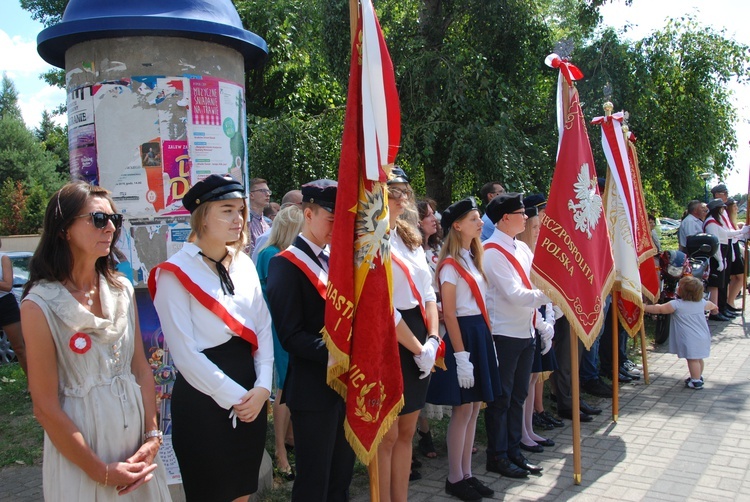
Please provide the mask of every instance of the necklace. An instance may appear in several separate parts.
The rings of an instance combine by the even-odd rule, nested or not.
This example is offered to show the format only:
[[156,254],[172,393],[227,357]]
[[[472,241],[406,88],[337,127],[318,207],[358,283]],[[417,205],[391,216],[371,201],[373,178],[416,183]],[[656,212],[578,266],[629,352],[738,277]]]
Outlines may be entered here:
[[89,291],[85,291],[74,287],[68,282],[68,288],[74,292],[79,293],[83,293],[84,298],[86,298],[86,303],[89,307],[93,306],[94,302],[91,296],[95,295],[97,288],[96,283],[94,283]]

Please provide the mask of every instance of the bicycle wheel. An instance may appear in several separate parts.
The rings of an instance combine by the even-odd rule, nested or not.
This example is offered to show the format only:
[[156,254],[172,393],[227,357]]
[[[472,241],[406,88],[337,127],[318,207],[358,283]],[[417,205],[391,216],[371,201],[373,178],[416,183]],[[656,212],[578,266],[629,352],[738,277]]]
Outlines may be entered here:
[[656,344],[662,344],[668,340],[669,334],[669,330],[671,315],[665,314],[658,314],[655,323],[655,332],[654,339]]

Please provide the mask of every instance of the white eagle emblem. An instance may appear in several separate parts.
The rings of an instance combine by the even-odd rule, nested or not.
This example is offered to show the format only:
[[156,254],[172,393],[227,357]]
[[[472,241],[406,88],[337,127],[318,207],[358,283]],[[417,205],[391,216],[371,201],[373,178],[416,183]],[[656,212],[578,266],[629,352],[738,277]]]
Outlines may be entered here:
[[603,207],[602,198],[597,192],[597,177],[589,178],[589,165],[585,162],[581,167],[577,181],[574,185],[575,195],[578,203],[574,203],[572,199],[568,201],[568,207],[573,213],[573,218],[576,225],[576,229],[587,234],[589,240],[592,238],[592,231],[597,225],[602,213]]

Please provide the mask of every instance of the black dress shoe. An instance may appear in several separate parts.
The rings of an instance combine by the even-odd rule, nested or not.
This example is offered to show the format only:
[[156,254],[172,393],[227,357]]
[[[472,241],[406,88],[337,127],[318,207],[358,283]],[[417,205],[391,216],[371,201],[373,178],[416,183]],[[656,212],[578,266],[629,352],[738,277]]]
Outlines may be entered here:
[[463,479],[455,483],[450,483],[446,478],[445,491],[447,494],[452,495],[462,500],[469,501],[477,501],[482,499],[482,496],[468,483],[466,479]]
[[534,428],[545,430],[550,430],[554,429],[554,425],[549,422],[550,421],[545,420],[543,416],[538,413],[534,413],[532,417],[532,424]]
[[618,375],[618,381],[621,383],[628,383],[633,381],[633,377],[632,379],[629,375],[620,371]]
[[542,472],[543,468],[540,466],[530,463],[522,454],[517,457],[511,458],[510,461],[514,464],[521,469],[528,471],[533,474],[537,474]]
[[[567,410],[562,409],[557,411],[560,417],[572,420],[572,410]],[[590,422],[594,420],[592,416],[582,412],[581,411],[579,416],[581,422]]]
[[731,320],[731,319],[719,313],[720,314],[711,314],[708,316],[708,320],[713,321],[726,322]]
[[622,367],[621,366],[619,371],[620,375],[624,375],[632,379],[633,380],[639,380],[641,376],[640,375],[633,372],[628,371],[626,368]]
[[555,427],[564,427],[564,422],[563,422],[546,411],[537,414],[542,419],[551,424]]
[[488,459],[486,465],[487,471],[494,472],[506,477],[515,478],[526,478],[530,472],[519,467],[507,458],[499,458],[495,460]]
[[586,381],[582,385],[582,389],[587,393],[597,397],[612,398],[613,389],[598,378]]
[[553,440],[544,438],[542,441],[535,441],[537,444],[543,447],[551,447],[555,446],[555,442]]
[[743,312],[742,308],[738,308],[727,305],[725,308],[726,309],[732,312],[739,313],[741,314]]
[[540,445],[536,444],[532,446],[527,445],[522,442],[521,442],[519,446],[523,450],[534,453],[540,453],[544,452],[544,448]]
[[582,400],[580,402],[580,411],[588,415],[598,415],[602,413],[602,409],[590,406],[589,404]]
[[741,314],[732,311],[727,308],[726,308],[720,312],[724,316],[732,319],[737,317]]
[[485,485],[479,480],[475,477],[470,477],[464,480],[478,493],[483,497],[491,497],[494,495],[494,491]]

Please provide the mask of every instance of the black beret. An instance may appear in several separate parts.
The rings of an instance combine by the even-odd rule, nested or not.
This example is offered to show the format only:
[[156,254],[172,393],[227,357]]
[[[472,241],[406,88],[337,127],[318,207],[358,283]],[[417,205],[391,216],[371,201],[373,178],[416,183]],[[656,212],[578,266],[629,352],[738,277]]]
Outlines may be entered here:
[[540,210],[546,208],[547,204],[545,197],[541,194],[533,194],[528,196],[523,199],[523,204],[525,207],[526,215],[529,217],[537,216]]
[[725,203],[727,207],[728,206],[736,204],[736,201],[732,197],[728,197]]
[[332,180],[323,179],[313,181],[306,184],[302,185],[301,190],[303,203],[312,203],[320,206],[332,214],[335,210],[337,190],[337,182]]
[[726,205],[721,199],[717,198],[716,198],[712,200],[707,204],[709,211],[711,211],[717,208],[722,207],[726,207]]
[[243,185],[227,175],[223,176],[213,174],[194,184],[183,197],[182,202],[185,208],[192,213],[202,203],[213,201],[230,199],[245,198],[245,191]]
[[711,193],[714,194],[721,192],[724,193],[728,193],[727,185],[723,184],[718,184],[711,189]]
[[522,200],[522,193],[504,193],[496,196],[491,200],[487,208],[486,213],[493,224],[497,223],[504,215],[524,208],[524,204]]
[[442,212],[440,221],[444,232],[447,234],[452,228],[452,224],[472,210],[478,210],[477,203],[473,197],[469,197],[459,201],[451,205]]
[[388,180],[387,184],[398,183],[410,183],[409,177],[406,174],[400,167],[394,166],[391,171],[392,178]]

